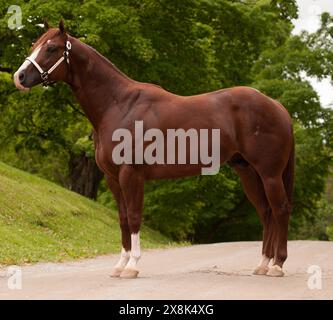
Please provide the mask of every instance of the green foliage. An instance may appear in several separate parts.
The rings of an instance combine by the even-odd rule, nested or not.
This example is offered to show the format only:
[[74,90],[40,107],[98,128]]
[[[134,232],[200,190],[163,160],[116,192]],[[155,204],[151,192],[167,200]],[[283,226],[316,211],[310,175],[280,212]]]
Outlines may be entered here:
[[[324,37],[328,36],[326,29],[322,27],[315,35],[304,34],[300,37],[296,36],[285,38],[285,42],[276,47],[271,47],[264,49],[256,59],[248,76],[253,86],[272,97],[280,101],[289,111],[295,120],[296,150],[296,180],[294,208],[291,223],[290,234],[291,238],[304,238],[311,237],[325,239],[325,228],[313,228],[314,224],[328,223],[326,217],[327,207],[323,210],[322,198],[329,169],[332,164],[332,112],[321,107],[317,94],[304,76],[316,76],[320,79],[325,76],[332,76],[330,52],[327,45],[330,41],[325,41],[327,48],[323,50],[320,44]],[[203,198],[201,198],[202,190],[198,186],[198,179],[189,179],[186,183],[174,182],[156,186],[154,191],[148,191],[146,213],[148,217],[147,222],[172,236],[183,238],[186,230],[190,230],[186,236],[197,241],[260,239],[261,235],[261,230],[258,219],[254,216],[254,210],[245,200],[245,196],[238,184],[238,188],[226,188],[228,181],[224,175],[219,174],[211,181]],[[237,63],[225,66],[229,72],[238,69]],[[226,184],[215,189],[220,179]],[[230,182],[238,181],[235,176],[231,176]],[[167,226],[162,220],[169,216]],[[241,74],[246,70],[246,65],[242,65]],[[225,204],[226,208],[221,208],[221,203]],[[216,190],[220,191],[216,198]]]
[[331,109],[324,109],[320,104],[318,96],[306,77],[316,77],[320,79],[327,77],[332,78],[333,73],[332,62],[332,18],[326,14],[322,14],[322,27],[316,32],[312,34],[304,32],[299,36],[289,37],[285,43],[276,50],[269,49],[265,51],[254,65],[252,71],[254,75],[254,86],[270,96],[280,101],[289,111],[295,120],[294,125],[296,144],[296,179],[294,207],[291,222],[291,238],[314,238],[327,239],[327,229],[321,226],[329,224],[327,213],[330,207],[323,199],[326,183],[332,164],[332,137],[333,113]]
[[291,237],[296,238],[302,237],[306,225],[309,231],[314,227],[316,219],[320,219],[323,206],[322,200],[325,189],[325,183],[329,173],[329,169],[332,164],[332,151],[324,146],[322,138],[314,129],[306,130],[297,125],[295,128],[296,142],[296,181],[294,207],[291,222]]
[[333,207],[332,203],[327,202],[324,198],[316,204],[316,215],[312,215],[310,218],[308,215],[300,216],[298,218],[297,225],[297,234],[292,234],[292,239],[302,239],[321,240],[326,241],[328,240],[333,241],[333,222],[332,217]]
[[[304,32],[298,36],[292,36],[292,19],[297,18],[298,10],[295,0],[121,0],[50,1],[38,0],[16,2],[22,7],[24,28],[12,31],[8,29],[6,10],[11,2],[0,0],[0,60],[2,66],[16,69],[26,57],[31,44],[43,31],[40,24],[45,16],[54,27],[62,17],[70,33],[94,47],[113,62],[129,76],[139,81],[156,83],[175,93],[187,95],[238,85],[249,85],[255,87],[285,105],[295,120],[297,161],[296,178],[295,205],[291,226],[291,237],[314,237],[325,238],[324,234],[332,234],[331,227],[310,230],[312,225],[326,220],[328,208],[322,201],[327,176],[332,162],[333,115],[331,110],[322,108],[317,94],[306,77],[333,78],[333,20],[329,14],[322,14],[322,25],[317,32],[311,34]],[[67,184],[68,162],[71,152],[93,156],[90,125],[82,115],[68,88],[60,83],[47,89],[35,88],[25,95],[16,91],[8,74],[0,73],[0,144],[2,151],[0,158],[26,170],[37,173],[63,185]],[[199,177],[181,180],[149,183],[146,188],[144,222],[176,239],[190,239],[197,242],[261,239],[261,228],[254,209],[246,200],[238,179],[229,167],[223,167],[218,175],[211,177]],[[111,198],[104,182],[100,189],[100,202],[111,203]]]

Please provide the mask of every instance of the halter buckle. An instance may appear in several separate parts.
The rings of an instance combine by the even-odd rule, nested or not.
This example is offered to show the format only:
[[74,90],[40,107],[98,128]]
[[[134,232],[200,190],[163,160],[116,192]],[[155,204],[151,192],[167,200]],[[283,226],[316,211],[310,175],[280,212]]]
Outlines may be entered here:
[[40,75],[43,82],[45,85],[47,83],[49,75],[47,71],[44,72]]
[[67,40],[66,43],[66,47],[68,51],[71,50],[72,46],[70,41]]
[[66,43],[65,51],[64,52],[64,56],[66,60],[67,64],[69,64],[69,51],[71,50],[72,46],[71,42],[67,40]]
[[69,64],[69,52],[68,51],[64,51],[64,57],[66,60],[67,64]]

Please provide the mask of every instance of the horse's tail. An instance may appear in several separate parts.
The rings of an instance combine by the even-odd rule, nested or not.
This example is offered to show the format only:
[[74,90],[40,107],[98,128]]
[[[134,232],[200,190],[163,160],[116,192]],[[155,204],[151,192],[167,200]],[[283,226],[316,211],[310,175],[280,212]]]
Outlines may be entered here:
[[292,146],[289,157],[288,162],[285,169],[284,168],[283,177],[283,181],[287,195],[288,200],[291,208],[292,206],[293,201],[294,181],[295,160],[295,144],[293,134],[293,129],[291,129],[292,131]]

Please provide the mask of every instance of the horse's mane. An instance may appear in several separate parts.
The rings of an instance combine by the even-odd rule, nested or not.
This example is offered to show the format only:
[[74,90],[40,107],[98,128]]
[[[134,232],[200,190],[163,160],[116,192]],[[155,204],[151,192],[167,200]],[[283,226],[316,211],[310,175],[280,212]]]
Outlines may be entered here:
[[129,77],[119,69],[107,58],[100,53],[95,49],[89,45],[77,39],[75,39],[81,42],[82,44],[88,48],[98,56],[104,63],[110,67],[115,71],[121,75],[129,80],[134,81],[134,80]]

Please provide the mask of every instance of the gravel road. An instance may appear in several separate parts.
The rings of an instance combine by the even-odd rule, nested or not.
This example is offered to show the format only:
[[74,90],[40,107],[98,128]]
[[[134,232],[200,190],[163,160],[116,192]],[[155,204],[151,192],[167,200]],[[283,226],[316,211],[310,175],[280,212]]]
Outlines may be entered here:
[[[289,257],[285,265],[286,274],[284,278],[273,278],[265,276],[253,276],[252,272],[260,258],[261,242],[245,242],[223,243],[158,250],[144,250],[139,264],[140,270],[139,278],[132,280],[112,278],[109,276],[111,268],[117,261],[118,255],[107,255],[91,259],[62,263],[51,263],[22,266],[22,289],[9,289],[8,284],[13,278],[8,277],[8,267],[0,267],[0,299],[333,299],[333,242],[305,241],[289,241]],[[308,282],[312,283],[315,287],[320,285],[320,270],[322,289],[309,288]],[[314,282],[314,273],[317,280]]]

